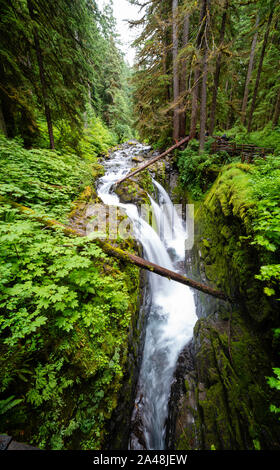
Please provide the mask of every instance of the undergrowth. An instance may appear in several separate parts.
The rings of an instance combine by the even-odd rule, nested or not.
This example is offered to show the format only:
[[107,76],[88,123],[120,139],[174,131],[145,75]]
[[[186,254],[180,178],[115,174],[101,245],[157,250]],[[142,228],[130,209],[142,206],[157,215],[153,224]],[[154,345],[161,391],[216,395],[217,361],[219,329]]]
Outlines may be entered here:
[[[30,443],[45,449],[100,449],[104,440],[105,425],[116,405],[124,370],[128,344],[128,332],[131,319],[137,307],[138,283],[138,268],[121,264],[106,255],[99,247],[87,238],[76,239],[67,237],[60,231],[50,231],[36,219],[38,215],[48,215],[65,223],[73,201],[87,184],[92,184],[95,159],[90,163],[73,154],[61,154],[46,150],[25,150],[19,143],[0,137],[0,146],[0,269],[0,432],[10,434],[16,439]],[[37,216],[23,214],[10,204],[10,200],[33,209]]]
[[[211,155],[210,146],[213,140],[209,139],[204,153],[198,154],[198,141],[193,141],[184,151],[179,153],[177,162],[180,174],[180,185],[182,190],[187,190],[191,200],[204,200],[215,182],[215,194],[223,207],[223,198],[224,200],[225,216],[236,216],[242,219],[247,229],[247,237],[242,236],[243,242],[246,238],[248,243],[256,248],[260,261],[260,271],[255,277],[263,283],[264,294],[276,301],[280,300],[280,152],[280,134],[279,129],[271,130],[268,125],[262,132],[255,132],[248,136],[245,128],[235,128],[226,133],[238,143],[248,143],[264,147],[271,147],[275,149],[274,154],[268,155],[266,159],[256,158],[252,164],[242,163],[240,157],[231,157],[225,152]],[[273,368],[275,377],[268,377],[268,383],[273,388],[280,389],[280,383],[279,368]],[[275,343],[279,344],[280,330],[278,327],[275,331]],[[275,405],[271,405],[271,411],[279,414],[280,410]]]
[[[72,129],[69,123],[64,120],[57,121],[53,128],[56,150],[63,155],[63,154],[72,153],[90,161],[101,154],[107,153],[108,149],[118,144],[119,138],[115,132],[104,125],[104,124],[100,118],[95,116],[94,112],[90,108],[87,110],[86,117],[87,121],[81,133],[76,128]],[[49,143],[46,120],[42,119],[38,119],[38,127],[40,132],[38,138],[34,142],[34,147],[49,149]]]

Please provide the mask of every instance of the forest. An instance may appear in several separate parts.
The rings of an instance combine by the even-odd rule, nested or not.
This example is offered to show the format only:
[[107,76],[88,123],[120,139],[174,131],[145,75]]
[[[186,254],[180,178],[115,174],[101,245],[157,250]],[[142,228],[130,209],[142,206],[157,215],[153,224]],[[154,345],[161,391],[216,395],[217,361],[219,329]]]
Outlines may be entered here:
[[[280,5],[279,0],[126,0],[140,12],[137,18],[125,18],[134,35],[135,63],[130,65],[121,49],[113,0],[108,0],[102,9],[96,0],[0,0],[0,407],[0,444],[8,447],[11,440],[45,450],[279,450],[280,434],[279,284],[280,272]],[[160,318],[162,305],[154,303],[153,291],[167,290],[170,281],[170,293],[191,311],[193,299],[196,313],[186,328],[187,335],[170,368],[159,419],[155,410],[150,420],[149,393],[145,391],[145,342],[149,335],[149,317]],[[114,241],[106,234],[94,239],[87,232],[87,221],[94,219],[93,204],[101,205],[108,223],[110,202],[125,210],[118,215],[118,221],[142,225],[128,207],[146,203],[157,216],[165,203],[173,212],[173,204],[191,205],[194,209],[194,247],[181,259],[176,247],[145,228],[148,241],[119,235]],[[119,182],[139,165],[162,153],[164,157],[149,163],[138,176]],[[163,427],[158,432],[148,428],[152,420]],[[175,288],[179,276],[188,287]],[[177,235],[184,229],[173,219]]]

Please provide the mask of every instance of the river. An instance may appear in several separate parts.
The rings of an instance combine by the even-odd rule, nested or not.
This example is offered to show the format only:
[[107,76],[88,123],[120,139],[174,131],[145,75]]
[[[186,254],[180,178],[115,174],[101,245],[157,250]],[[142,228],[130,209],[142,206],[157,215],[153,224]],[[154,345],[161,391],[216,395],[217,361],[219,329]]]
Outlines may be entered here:
[[[197,319],[193,294],[190,288],[152,273],[148,273],[148,287],[145,300],[147,320],[144,349],[141,368],[138,383],[134,409],[131,419],[131,425],[132,431],[128,448],[134,450],[164,450],[165,444],[166,420],[168,416],[168,403],[173,376],[179,354],[192,337],[193,329]],[[121,148],[113,152],[105,163],[105,175],[98,181],[98,195],[105,204],[122,208],[132,222],[135,236],[142,245],[145,259],[171,270],[184,274],[185,246],[185,241],[188,235],[182,219],[178,215],[167,192],[158,182],[153,180],[156,198],[149,195],[156,223],[151,226],[141,215],[135,204],[122,204],[114,191],[114,184],[129,172],[135,164],[131,158],[146,152],[149,148],[139,143],[132,145],[125,145]],[[141,426],[141,433],[134,432],[136,426]]]

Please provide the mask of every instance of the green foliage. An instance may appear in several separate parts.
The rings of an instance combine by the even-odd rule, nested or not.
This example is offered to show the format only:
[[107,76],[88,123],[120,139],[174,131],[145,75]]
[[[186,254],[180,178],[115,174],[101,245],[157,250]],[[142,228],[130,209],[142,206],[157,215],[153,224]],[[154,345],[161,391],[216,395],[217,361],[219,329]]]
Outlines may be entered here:
[[[280,368],[273,368],[273,371],[276,377],[269,377],[268,376],[267,381],[269,385],[272,389],[280,390]],[[274,413],[280,413],[280,407],[278,407],[272,404],[270,407],[270,410]]]
[[[65,120],[57,122],[54,128],[54,133],[57,151],[63,153],[74,153],[85,160],[94,161],[96,157],[107,152],[109,148],[114,147],[118,142],[118,136],[103,123],[100,117],[96,117],[92,109],[88,106],[87,115],[87,123],[82,133],[76,130],[71,129],[71,127]],[[47,131],[47,125],[45,121],[40,120],[38,124],[40,135],[34,142],[35,146],[41,148],[48,148],[49,146]]]
[[[27,206],[36,209],[37,214],[43,214],[60,219],[70,210],[73,199],[92,181],[90,164],[73,154],[65,154],[61,155],[52,151],[39,149],[28,151],[15,141],[10,141],[0,135],[0,195]],[[5,217],[11,217],[14,215],[10,211]],[[18,231],[20,238],[20,227]]]
[[[275,299],[280,300],[280,263],[280,205],[279,201],[280,181],[280,156],[276,156],[267,157],[266,161],[258,160],[252,177],[251,183],[253,186],[255,195],[258,200],[254,220],[254,227],[255,235],[253,243],[266,251],[262,258],[264,263],[261,267],[260,274],[255,277],[265,284],[264,291],[267,296]],[[280,368],[273,368],[276,378],[270,376],[267,381],[271,388],[280,390]],[[270,405],[271,412],[279,413],[280,409],[274,405]],[[275,335],[277,336],[280,330],[276,328]]]
[[261,450],[260,442],[257,440],[253,440],[253,442],[255,450]]
[[260,130],[252,132],[248,135],[247,129],[241,124],[237,125],[231,129],[227,130],[227,135],[232,138],[233,138],[236,143],[241,144],[249,144],[261,147],[270,148],[275,149],[276,156],[280,151],[280,127],[273,127],[271,123],[269,123]]
[[[177,163],[180,173],[180,182],[189,192],[194,200],[201,199],[206,191],[210,188],[217,176],[220,168],[223,164],[227,163],[231,160],[229,156],[226,152],[222,152],[215,154],[210,154],[206,147],[205,152],[201,153],[198,152],[199,144],[197,141],[192,141],[185,150],[179,153]],[[207,146],[211,146],[211,139],[208,140]]]
[[[137,64],[134,69],[133,79],[134,93],[135,124],[141,139],[145,139],[154,144],[156,148],[163,148],[172,142],[172,112],[169,108],[171,99],[172,77],[172,71],[170,65],[170,53],[168,41],[170,41],[171,33],[170,10],[171,2],[159,2],[154,0],[143,5],[143,12],[145,15],[140,22],[143,26],[141,33],[134,43],[137,48]],[[135,0],[130,0],[132,4]]]
[[[198,2],[193,0],[176,2],[162,2],[152,0],[142,4],[142,18],[134,23],[135,27],[141,24],[142,28],[135,41],[137,48],[137,63],[134,74],[136,123],[141,138],[146,138],[157,147],[167,146],[172,140],[174,122],[173,115],[175,109],[180,107],[180,113],[185,114],[182,124],[186,127],[180,130],[180,136],[189,135],[192,117],[197,116],[197,129],[199,133],[199,119],[209,117],[206,128],[215,124],[215,133],[221,132],[232,127],[237,131],[243,142],[254,143],[258,145],[279,148],[280,83],[279,62],[279,2],[240,2],[233,0],[229,2],[215,1],[208,5],[206,1]],[[207,110],[198,109],[202,101],[201,85],[203,76],[206,80],[207,94]],[[251,136],[247,132],[246,127],[251,108],[253,117]],[[203,63],[203,36],[207,44],[207,64]],[[180,83],[179,98],[175,96],[175,86],[178,78]],[[206,21],[205,12],[207,8],[211,29],[205,27]],[[198,106],[193,92],[198,83]],[[263,54],[264,37],[268,30],[268,40]],[[257,32],[257,37],[253,55],[252,42]],[[272,12],[271,23],[268,28],[269,13]],[[256,103],[252,100],[256,86]],[[251,62],[254,66],[248,75]],[[138,3],[134,0],[129,0],[133,5]],[[212,106],[216,101],[215,114]],[[176,67],[173,60],[176,52]],[[173,5],[177,11],[173,15]],[[174,41],[174,36],[178,36],[178,41]]]
[[280,206],[279,202],[280,180],[280,156],[271,156],[264,160],[260,159],[255,161],[254,170],[251,174],[250,184],[252,185],[254,196],[257,201],[253,222],[254,234],[254,239],[252,243],[256,245],[264,250],[263,261],[269,261],[261,267],[261,273],[256,277],[266,283],[265,293],[270,296],[276,293],[279,289],[280,272],[279,267],[280,243]]
[[4,400],[0,400],[0,415],[2,415],[6,413],[13,408],[19,404],[24,400],[22,399],[15,399],[15,397],[13,396],[11,396]]
[[[0,207],[0,377],[0,407],[6,412],[1,416],[0,429],[22,439],[20,432],[24,430],[24,439],[43,448],[59,449],[72,448],[99,449],[104,439],[104,427],[116,405],[118,392],[124,372],[128,343],[128,332],[132,316],[137,308],[138,284],[138,268],[119,265],[88,238],[70,239],[61,232],[48,230],[31,215],[22,213],[4,201]],[[7,140],[2,137],[0,141],[1,149],[1,194],[35,210],[37,214],[49,215],[65,222],[71,206],[71,202],[91,180],[91,165],[74,155],[62,155],[46,150],[25,150],[16,142]]]
[[133,136],[132,101],[129,80],[130,73],[117,46],[117,37],[111,9],[107,7],[102,14],[95,3],[84,0],[74,0],[70,3],[65,0],[58,0],[54,6],[51,2],[35,0],[12,0],[8,2],[0,0],[1,10],[0,36],[1,40],[0,54],[1,87],[0,85],[1,128],[10,137],[20,136],[24,141],[25,146],[29,148],[35,144],[41,147],[49,147],[47,121],[54,129],[55,147],[60,150],[82,154],[89,150],[99,154],[99,147],[92,142],[100,130],[102,135],[95,141],[98,143],[122,141]]
[[[71,123],[72,129],[81,128],[82,116],[87,102],[88,84],[92,79],[92,67],[90,61],[90,52],[92,43],[93,29],[92,25],[96,25],[92,7],[86,0],[69,2],[62,0],[57,1],[54,9],[51,2],[41,2],[37,0],[13,0],[9,2],[2,2],[1,9],[2,17],[0,33],[3,40],[0,52],[3,63],[3,78],[4,86],[1,86],[1,99],[4,103],[4,117],[11,128],[7,135],[14,136],[18,131],[23,137],[28,147],[32,142],[34,135],[27,135],[30,122],[34,121],[38,112],[47,114],[46,108],[49,108],[49,120],[65,118]],[[28,60],[21,59],[28,56]]]
[[[230,162],[230,157],[224,152],[214,155],[205,153],[198,154],[198,142],[194,141],[188,148],[179,154],[178,163],[181,185],[186,188],[193,199],[202,199],[210,188],[220,172],[220,176],[215,185],[215,193],[219,198],[225,214],[229,215],[232,213],[243,219],[249,231],[249,238],[252,246],[256,246],[262,261],[259,274],[255,278],[264,282],[264,291],[269,297],[280,295],[279,288],[280,224],[280,207],[279,203],[280,183],[280,156],[275,155],[269,156],[265,159],[256,159],[252,165],[238,163],[224,164]],[[238,157],[232,160],[239,160]],[[250,211],[246,210],[251,207]]]

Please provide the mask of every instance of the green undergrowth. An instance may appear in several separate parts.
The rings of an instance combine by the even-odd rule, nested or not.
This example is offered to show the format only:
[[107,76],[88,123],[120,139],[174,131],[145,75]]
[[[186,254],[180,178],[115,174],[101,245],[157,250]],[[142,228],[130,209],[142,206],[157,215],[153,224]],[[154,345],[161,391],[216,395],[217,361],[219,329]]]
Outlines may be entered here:
[[[226,131],[227,136],[233,139],[236,143],[241,144],[248,144],[257,146],[261,147],[270,148],[274,149],[276,155],[280,153],[280,126],[273,128],[272,123],[269,124],[259,131],[254,131],[249,134],[244,126],[239,125],[231,129]],[[220,133],[222,136],[223,132]]]
[[260,256],[261,261],[260,272],[256,278],[264,282],[266,295],[279,297],[280,264],[280,205],[279,201],[280,187],[280,154],[268,155],[266,159],[256,158],[252,164],[241,163],[239,156],[232,159],[225,151],[213,155],[208,151],[211,144],[211,138],[204,153],[198,154],[198,144],[195,140],[187,149],[180,153],[177,162],[180,175],[180,185],[183,191],[187,190],[191,200],[204,202],[207,206],[211,207],[211,200],[215,206],[217,200],[218,200],[225,217],[236,217],[244,224],[245,231],[242,240],[255,247]]
[[[232,159],[225,153],[211,155],[207,149],[202,155],[198,153],[197,143],[193,142],[191,146],[178,155],[181,194],[188,194],[189,202],[195,202],[196,214],[195,219],[197,224],[203,226],[202,240],[198,241],[202,255],[206,277],[211,284],[227,290],[229,295],[235,293],[236,288],[246,304],[246,308],[254,322],[265,325],[263,335],[273,342],[273,353],[277,363],[279,344],[279,317],[280,283],[280,152],[276,149],[274,155],[268,155],[266,159],[256,158],[252,164],[242,163],[240,157]],[[277,130],[271,136],[263,141],[261,135],[252,134],[250,143],[257,145],[278,147],[278,141],[273,139]],[[274,376],[266,379],[272,388],[279,390],[279,367],[274,369]],[[279,407],[272,403],[271,411],[279,413]],[[237,141],[244,142],[244,138],[233,132]],[[275,332],[273,339],[273,328]]]
[[[139,206],[144,205],[150,205],[150,200],[148,194],[153,194],[154,188],[151,176],[148,170],[144,170],[146,171],[141,172],[133,177],[126,180],[117,186],[116,191],[122,202],[129,203],[134,203]],[[132,172],[137,168],[134,168],[130,170]]]
[[96,158],[89,162],[72,153],[65,153],[61,155],[57,152],[45,149],[40,149],[26,150],[15,140],[8,140],[0,135],[0,149],[1,153],[0,166],[0,195],[5,198],[9,198],[18,203],[28,206],[35,210],[38,215],[42,214],[57,218],[62,221],[66,219],[67,214],[71,207],[72,202],[86,186],[93,182],[93,172],[98,164]]
[[195,140],[192,140],[184,151],[178,152],[177,161],[177,165],[179,169],[180,179],[180,185],[182,189],[186,188],[193,200],[198,200],[202,199],[217,177],[222,166],[233,161],[226,152],[222,152],[215,154],[210,154],[210,146],[213,140],[209,139],[206,144],[205,152],[199,154],[199,142]]
[[[101,449],[105,436],[106,424],[117,404],[118,395],[125,370],[128,347],[128,334],[132,319],[137,310],[139,287],[139,269],[105,255],[102,249],[87,238],[69,238],[59,230],[50,231],[38,221],[37,216],[46,215],[65,223],[73,202],[88,184],[92,185],[99,168],[94,160],[90,163],[73,154],[61,154],[45,150],[25,150],[16,141],[8,141],[2,137],[0,141],[0,193],[2,197],[0,209],[0,383],[0,433],[7,433],[18,440],[30,443],[45,449]],[[35,210],[36,216],[24,214],[9,204],[9,199]],[[124,241],[121,248],[128,248]]]
[[[86,116],[87,122],[86,122],[82,132],[75,128],[73,130],[67,121],[63,120],[56,122],[53,129],[56,150],[62,154],[73,153],[83,158],[83,159],[92,161],[93,158],[101,154],[107,153],[109,148],[110,148],[118,144],[119,139],[116,133],[105,125],[99,117],[96,117],[92,110],[88,109]],[[44,119],[38,120],[39,136],[34,143],[34,147],[49,149],[49,142],[47,130],[47,125]]]

